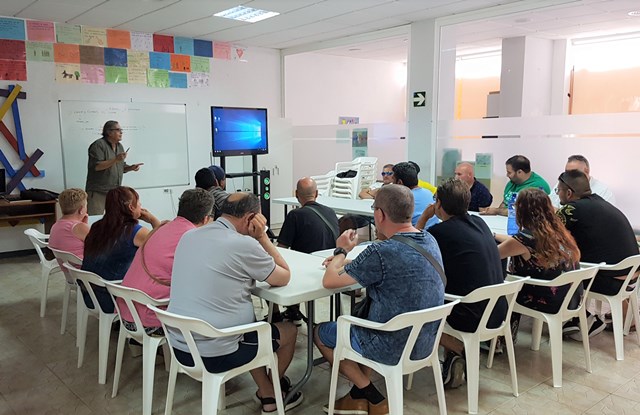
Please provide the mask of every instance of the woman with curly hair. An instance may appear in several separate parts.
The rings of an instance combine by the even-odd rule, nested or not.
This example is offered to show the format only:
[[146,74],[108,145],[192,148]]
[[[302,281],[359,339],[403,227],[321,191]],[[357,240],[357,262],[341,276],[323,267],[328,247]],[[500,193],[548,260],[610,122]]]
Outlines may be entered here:
[[[131,187],[119,186],[107,192],[104,217],[92,225],[84,243],[84,253],[82,269],[95,273],[105,280],[122,280],[128,269],[138,248],[146,241],[150,231],[139,224],[138,219],[150,223],[154,229],[160,225],[160,221],[148,211],[141,206],[138,193]],[[114,309],[113,301],[104,287],[93,287],[102,310],[106,313],[112,313]],[[83,289],[83,296],[88,307],[94,307],[88,294]]]
[[[496,239],[500,242],[498,247],[501,258],[512,257],[508,270],[509,273],[520,276],[529,276],[536,279],[552,280],[564,272],[579,268],[580,252],[574,239],[556,214],[549,197],[544,191],[536,188],[527,188],[519,192],[515,203],[516,215],[516,222],[519,228],[519,232],[512,236],[502,235],[496,235]],[[569,289],[568,285],[557,287],[544,287],[525,284],[519,294],[516,301],[529,308],[549,313],[557,313]],[[520,316],[514,313],[512,319],[512,331],[517,331],[517,324],[513,321],[519,321]]]

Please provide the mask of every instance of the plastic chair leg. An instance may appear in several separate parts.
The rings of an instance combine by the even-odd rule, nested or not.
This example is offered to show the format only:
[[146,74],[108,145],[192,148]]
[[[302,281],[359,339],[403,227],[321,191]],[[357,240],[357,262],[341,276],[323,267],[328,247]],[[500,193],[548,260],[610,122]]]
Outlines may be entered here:
[[468,412],[471,414],[478,414],[479,377],[479,369],[480,361],[479,352],[480,346],[478,342],[474,342],[474,344],[470,344],[466,341],[464,345],[465,349],[465,354],[467,374],[468,402]]
[[171,415],[172,411],[173,402],[177,375],[179,363],[177,362],[172,354],[171,360],[171,364],[169,372],[168,386],[166,398],[165,415]]
[[587,323],[586,310],[584,306],[580,312],[579,316],[580,320],[580,324],[582,336],[584,352],[585,354],[585,365],[586,369],[590,374],[592,371],[591,365],[589,335]]
[[171,353],[169,349],[169,346],[166,342],[162,344],[163,351],[163,355],[165,366],[165,371],[168,373],[170,371],[171,363]]
[[342,360],[340,351],[336,348],[334,351],[334,361],[332,366],[331,375],[330,390],[328,408],[328,415],[333,415],[334,413],[338,379],[339,375],[339,366]]
[[[80,299],[81,304],[79,304],[81,312],[79,312],[79,324],[77,332],[78,349],[78,368],[82,367],[86,342],[86,336],[88,320],[88,310],[85,309],[85,305],[82,299]],[[83,296],[80,293],[77,294],[81,297]]]
[[542,332],[543,322],[542,320],[535,318],[534,318],[532,330],[531,350],[538,351],[540,347],[541,337]]
[[512,335],[511,333],[510,326],[507,326],[504,332],[505,342],[507,350],[507,354],[509,363],[511,377],[513,394],[516,398],[519,394],[518,389],[518,385],[516,367],[515,354]]
[[216,414],[217,412],[219,398],[220,394],[221,382],[220,383],[221,378],[217,376],[213,376],[205,374],[202,379],[202,414]]
[[60,334],[64,336],[66,329],[68,310],[71,289],[69,285],[70,284],[65,284],[65,290],[63,296],[63,304],[61,320],[61,327]]
[[385,373],[387,391],[389,407],[389,415],[403,415],[403,400],[402,375],[399,367],[392,368],[398,371],[394,373]]
[[143,390],[142,394],[143,404],[143,415],[151,415],[152,413],[154,380],[155,366],[155,361],[158,347],[162,338],[158,338],[145,336],[143,338]]
[[[115,367],[113,384],[112,393],[112,398],[116,397],[118,392],[119,382],[121,371],[124,348],[127,337],[127,333],[125,328],[123,324],[121,324],[118,337],[116,357],[116,363]],[[143,388],[144,386],[144,380],[143,382]]]
[[[82,324],[83,318],[83,314],[86,310],[85,309],[84,301],[80,290],[76,287],[76,291],[75,289],[76,295],[76,347],[80,347],[80,337],[79,335],[80,327]],[[85,332],[86,334],[86,328]],[[86,327],[86,323],[85,326]]]
[[609,301],[611,310],[614,339],[616,355],[616,360],[624,360],[624,350],[623,327],[623,321],[622,302],[613,300],[615,301]]
[[562,332],[562,322],[556,319],[547,320],[549,331],[550,343],[552,359],[552,363],[553,383],[554,387],[562,387],[562,363],[563,355]]
[[494,337],[491,341],[490,345],[490,349],[488,355],[486,366],[489,370],[492,366],[495,354],[495,350],[497,342],[497,337]]
[[412,387],[413,377],[413,373],[410,373],[407,378],[407,381],[405,389],[409,391]]
[[[440,363],[436,356],[431,362],[433,371],[435,385],[437,393],[439,408],[440,415],[447,415],[446,403],[445,394]],[[414,374],[410,374],[411,377]]]
[[41,318],[45,316],[46,309],[46,305],[48,293],[48,282],[51,269],[47,268],[46,266],[42,265],[41,274],[41,291],[40,314]]
[[222,383],[219,388],[218,397],[217,410],[220,411],[224,410],[226,407],[226,388],[225,383]]
[[101,314],[99,320],[99,351],[98,349],[99,355],[99,375],[98,373],[99,384],[105,384],[106,380],[107,366],[110,336],[111,332],[111,327],[113,320],[113,315],[105,314]]

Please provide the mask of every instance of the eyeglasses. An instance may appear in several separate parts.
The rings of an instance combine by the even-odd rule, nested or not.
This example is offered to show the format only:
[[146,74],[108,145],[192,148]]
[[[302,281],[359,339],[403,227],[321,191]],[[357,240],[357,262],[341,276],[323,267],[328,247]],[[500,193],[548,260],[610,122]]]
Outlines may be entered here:
[[392,176],[393,174],[393,172],[383,172],[385,171],[381,172],[381,175],[384,176]]
[[110,131],[115,131],[122,132],[122,129],[120,128],[116,128],[118,129],[110,129]]

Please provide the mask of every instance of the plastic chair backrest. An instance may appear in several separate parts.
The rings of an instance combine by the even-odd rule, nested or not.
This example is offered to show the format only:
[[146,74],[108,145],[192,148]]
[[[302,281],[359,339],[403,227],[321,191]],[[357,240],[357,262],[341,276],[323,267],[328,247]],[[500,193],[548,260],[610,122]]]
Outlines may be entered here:
[[506,316],[510,316],[514,306],[517,294],[521,289],[523,285],[530,277],[525,277],[514,281],[510,281],[478,288],[462,298],[459,302],[464,303],[475,303],[483,301],[488,301],[483,314],[478,325],[478,330],[482,329],[487,330],[488,321],[498,301],[501,297],[505,297],[508,307]]
[[330,194],[334,179],[335,175],[335,171],[331,171],[324,175],[313,176],[309,176],[316,182],[318,193],[318,195],[323,196],[327,196]]
[[126,325],[124,329],[137,339],[141,339],[146,333],[137,308],[135,307],[135,303],[145,306],[152,305],[157,307],[162,306],[167,306],[169,303],[169,298],[157,300],[151,297],[143,291],[137,289],[116,284],[104,280],[105,285],[113,298],[119,316],[122,317],[121,311],[125,306],[133,318],[136,326],[136,330],[129,330]]
[[87,291],[91,299],[94,306],[93,311],[97,312],[101,311],[96,295],[91,284],[102,287],[106,287],[105,282],[102,278],[95,273],[78,269],[66,261],[62,266],[67,269],[73,279],[76,283]]
[[82,259],[73,254],[69,252],[60,250],[53,248],[49,248],[53,253],[56,258],[65,277],[66,281],[70,284],[75,285],[75,280],[71,276],[67,269],[61,265],[66,262],[79,268],[82,264]]
[[25,230],[24,233],[29,239],[33,245],[39,258],[42,263],[46,263],[50,261],[45,258],[43,251],[42,253],[42,248],[48,248],[48,242],[49,236],[38,231],[35,229],[31,228]]
[[628,257],[616,264],[610,265],[605,264],[601,264],[598,266],[600,271],[604,270],[609,271],[625,270],[625,269],[629,268],[627,275],[624,282],[619,291],[620,292],[625,292],[630,282],[634,277],[637,272],[640,265],[640,254]]

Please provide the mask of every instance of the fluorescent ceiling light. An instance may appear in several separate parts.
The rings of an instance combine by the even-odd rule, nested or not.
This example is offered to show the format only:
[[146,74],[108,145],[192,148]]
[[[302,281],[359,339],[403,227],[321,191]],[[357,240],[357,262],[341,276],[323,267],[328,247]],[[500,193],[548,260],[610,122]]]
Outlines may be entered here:
[[607,35],[589,37],[572,39],[572,43],[574,46],[592,44],[597,43],[617,41],[625,40],[634,39],[640,38],[640,32],[631,32],[627,33],[622,33]]
[[277,12],[268,11],[257,9],[242,6],[238,6],[230,9],[225,10],[218,13],[214,14],[214,16],[253,23],[273,17],[280,14]]

